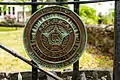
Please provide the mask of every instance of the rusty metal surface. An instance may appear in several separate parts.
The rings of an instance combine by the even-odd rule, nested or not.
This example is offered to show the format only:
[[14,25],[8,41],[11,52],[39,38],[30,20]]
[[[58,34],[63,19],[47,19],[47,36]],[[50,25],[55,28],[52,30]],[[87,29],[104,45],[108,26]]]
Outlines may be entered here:
[[78,60],[82,53],[84,49],[86,42],[86,31],[84,26],[77,14],[66,8],[58,6],[52,6],[50,7],[44,8],[34,13],[28,22],[25,27],[24,34],[24,42],[26,50],[28,54],[31,58],[34,61],[40,66],[46,67],[49,68],[59,68],[67,66],[73,63],[77,60]]

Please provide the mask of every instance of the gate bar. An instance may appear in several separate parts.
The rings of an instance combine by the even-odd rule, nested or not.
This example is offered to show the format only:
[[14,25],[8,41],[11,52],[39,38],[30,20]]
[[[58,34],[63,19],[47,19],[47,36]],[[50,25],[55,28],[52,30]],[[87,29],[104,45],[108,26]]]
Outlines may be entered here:
[[0,48],[4,50],[14,56],[20,59],[30,65],[33,66],[39,70],[43,72],[49,76],[55,79],[56,80],[63,80],[61,78],[56,75],[55,75],[52,73],[44,70],[38,67],[37,65],[33,64],[34,63],[25,58],[21,56],[16,52],[8,48],[0,43]]
[[115,27],[114,31],[115,33],[115,52],[114,63],[114,67],[113,80],[120,80],[120,0],[116,0],[115,3],[115,25],[114,23]]
[[[36,67],[32,66],[32,80],[38,80],[38,69]],[[31,62],[35,65],[38,65],[32,60]]]
[[0,5],[34,5],[32,4],[37,5],[54,5],[67,4],[83,4],[92,3],[103,2],[114,1],[116,0],[92,0],[90,1],[78,1],[64,2],[0,2]]
[[[36,4],[32,4],[32,15],[36,10],[37,12],[37,6],[39,5]],[[37,0],[31,0],[32,2],[33,3],[37,3]]]
[[[72,80],[80,80],[78,79],[79,77],[79,60],[77,60],[73,65],[73,69]],[[79,4],[77,3],[75,4],[74,5],[74,12],[78,14],[79,16]],[[80,1],[78,0],[73,0],[76,1]]]
[[[37,80],[38,78],[38,69],[36,67],[32,66],[32,80]],[[38,5],[33,4],[31,5],[32,9],[32,15],[36,10],[37,12],[37,7]],[[37,65],[32,59],[32,63],[37,66]],[[37,0],[31,0],[31,2],[37,2]]]

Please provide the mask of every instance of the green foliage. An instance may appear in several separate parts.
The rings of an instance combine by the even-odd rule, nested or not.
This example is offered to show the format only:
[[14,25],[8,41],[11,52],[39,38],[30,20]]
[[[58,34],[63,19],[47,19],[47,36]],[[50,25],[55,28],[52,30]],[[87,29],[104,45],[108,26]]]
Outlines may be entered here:
[[10,25],[14,24],[16,20],[16,17],[13,15],[6,15],[4,16],[5,24]]
[[114,10],[112,9],[110,9],[108,14],[103,17],[103,24],[114,24],[114,15],[115,17]]
[[111,17],[112,20],[113,25],[114,23],[114,19],[115,21],[114,16],[115,18],[115,12],[114,11],[110,13],[110,14],[112,18]]
[[88,7],[88,6],[83,5],[81,6],[80,7],[80,16],[84,23],[87,24],[97,24],[98,20],[98,16],[96,16],[96,10],[93,8]]
[[110,11],[109,12],[109,13],[103,16],[103,24],[114,24],[114,10]]
[[11,31],[15,31],[17,30],[10,27],[6,27],[8,28],[1,26],[0,28],[0,32],[7,32]]
[[7,10],[6,7],[6,5],[3,5],[2,8],[3,8],[0,12],[3,13]]
[[3,11],[4,13],[7,9],[5,8],[8,6],[4,5],[3,7]]
[[103,18],[103,22],[101,23],[105,24],[109,24],[112,23],[110,17],[107,15],[106,14]]
[[80,16],[84,23],[87,24],[98,24],[98,20],[101,19],[102,23],[105,24],[114,24],[114,9],[110,9],[108,14],[104,15],[102,15],[102,17],[97,16],[96,14],[96,10],[93,8],[83,5],[81,6],[80,7]]

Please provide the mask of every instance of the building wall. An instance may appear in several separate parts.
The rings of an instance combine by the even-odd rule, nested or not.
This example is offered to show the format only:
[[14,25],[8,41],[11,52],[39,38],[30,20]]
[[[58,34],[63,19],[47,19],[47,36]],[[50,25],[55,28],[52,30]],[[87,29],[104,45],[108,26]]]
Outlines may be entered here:
[[[24,13],[23,13],[23,6],[17,5],[7,5],[4,13],[3,10],[4,6],[2,5],[0,5],[0,22],[3,21],[4,21],[4,16],[7,15],[11,15],[16,17],[16,21],[23,22],[27,21],[28,17],[28,16],[32,16],[30,15],[26,15],[31,12],[29,10],[26,5],[25,7],[24,5],[24,10],[25,8]],[[24,14],[24,18],[23,20],[23,15]]]

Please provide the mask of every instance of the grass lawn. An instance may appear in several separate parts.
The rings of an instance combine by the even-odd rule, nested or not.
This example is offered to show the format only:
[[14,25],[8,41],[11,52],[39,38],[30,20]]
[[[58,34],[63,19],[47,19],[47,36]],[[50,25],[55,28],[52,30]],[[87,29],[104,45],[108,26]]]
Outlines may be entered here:
[[[18,28],[16,31],[16,28],[0,27],[0,43],[1,43],[10,48],[14,50],[24,57],[30,60],[30,59],[27,55],[24,49],[23,41],[22,38],[23,32],[23,28]],[[83,53],[82,58],[81,56],[79,63],[80,61],[79,65],[80,63],[80,69],[112,69],[113,65],[113,60],[110,60],[109,57],[95,54],[93,54],[89,53],[95,50],[88,50],[87,52],[87,50]],[[24,62],[12,56],[6,52],[1,49],[0,50],[0,72],[5,71],[9,72],[10,71],[14,72],[19,71],[23,71],[32,69],[31,68],[31,66],[30,66]],[[66,68],[72,68],[72,66],[68,67]]]

